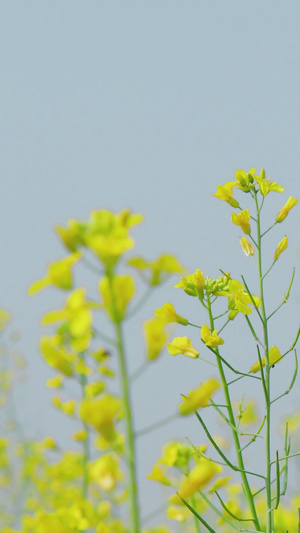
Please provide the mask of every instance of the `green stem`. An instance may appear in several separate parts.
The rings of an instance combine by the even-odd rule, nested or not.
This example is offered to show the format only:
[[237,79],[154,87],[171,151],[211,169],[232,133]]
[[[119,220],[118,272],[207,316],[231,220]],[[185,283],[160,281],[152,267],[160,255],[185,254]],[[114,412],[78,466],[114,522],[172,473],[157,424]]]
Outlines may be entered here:
[[161,428],[159,427],[164,427],[168,424],[179,418],[179,413],[176,413],[172,415],[164,418],[160,420],[155,423],[148,426],[134,433],[137,438],[145,435],[150,433],[155,430]]
[[108,269],[107,276],[109,281],[111,301],[111,307],[116,337],[116,343],[119,363],[124,411],[126,438],[126,456],[128,464],[129,478],[129,497],[130,519],[130,533],[140,533],[140,521],[138,499],[138,494],[136,474],[135,445],[135,440],[133,426],[132,414],[129,389],[129,383],[124,346],[122,326],[122,318],[120,318],[115,297],[113,280],[114,276],[112,271]]
[[266,436],[265,441],[266,447],[265,451],[266,457],[266,496],[267,500],[266,521],[266,533],[273,533],[273,514],[272,505],[271,482],[271,413],[270,390],[270,375],[269,352],[268,329],[264,298],[264,292],[262,266],[262,239],[260,219],[260,212],[257,200],[257,194],[254,193],[257,215],[257,231],[258,253],[258,266],[259,282],[261,305],[261,313],[263,329],[265,358],[266,362],[265,373],[265,390],[266,412]]
[[[83,442],[83,476],[82,495],[83,499],[88,499],[89,475],[89,468],[88,466],[90,457],[89,450],[89,428],[87,423],[83,422],[83,428],[86,433],[86,437]],[[85,387],[87,383],[87,379],[85,374],[81,373],[80,376],[80,382],[82,393],[82,398],[84,399],[86,395],[85,392]],[[84,359],[84,353],[80,354],[82,359]]]
[[[199,520],[198,520],[196,516],[194,514],[194,524],[196,533],[201,533]],[[195,510],[196,506],[196,502],[194,497],[193,498],[192,496],[191,501],[192,506]]]
[[[245,493],[255,527],[259,530],[260,526],[255,506],[254,500],[248,480],[246,473],[237,429],[230,396],[229,389],[221,360],[219,356],[219,351],[217,347],[216,349],[217,361],[219,372],[221,379],[226,402],[228,414],[228,416],[232,430],[232,434],[237,456],[238,465],[240,472]],[[212,331],[215,329],[211,306],[209,296],[208,297],[208,310],[210,321],[210,327]]]

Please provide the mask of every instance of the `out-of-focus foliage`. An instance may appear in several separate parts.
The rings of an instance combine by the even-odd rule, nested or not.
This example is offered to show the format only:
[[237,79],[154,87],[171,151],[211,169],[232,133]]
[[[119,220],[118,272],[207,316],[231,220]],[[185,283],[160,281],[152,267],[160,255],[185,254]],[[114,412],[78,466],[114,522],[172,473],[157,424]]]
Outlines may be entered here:
[[[272,456],[267,452],[267,475],[249,469],[243,455],[259,438],[270,444],[270,404],[290,392],[297,376],[297,357],[295,352],[296,369],[288,390],[271,401],[270,388],[270,369],[294,350],[300,333],[285,352],[268,342],[268,321],[288,298],[293,276],[283,303],[267,318],[263,280],[288,246],[287,236],[283,237],[276,248],[271,266],[263,275],[261,268],[262,237],[277,224],[281,224],[298,201],[291,196],[276,216],[274,225],[261,233],[260,214],[266,196],[271,192],[284,193],[283,187],[251,169],[248,173],[238,169],[234,180],[217,187],[215,196],[239,211],[232,214],[231,220],[246,236],[239,237],[243,253],[257,261],[259,268],[259,297],[251,293],[246,282],[233,279],[228,271],[216,278],[205,276],[199,268],[189,275],[175,256],[165,253],[151,261],[138,255],[126,258],[136,245],[131,230],[142,221],[142,216],[126,209],[116,214],[106,210],[93,211],[88,221],[70,220],[67,227],[56,226],[57,233],[69,255],[50,264],[45,275],[29,287],[30,296],[50,285],[67,296],[61,309],[50,310],[42,317],[42,324],[46,329],[40,340],[40,352],[51,373],[47,385],[52,392],[52,407],[69,421],[72,428],[69,447],[63,447],[58,435],[46,435],[39,441],[28,435],[19,419],[13,393],[23,380],[25,363],[15,346],[19,337],[11,328],[11,316],[6,310],[0,310],[0,429],[0,533],[199,533],[205,530],[224,533],[236,530],[272,533],[297,533],[300,494],[287,498],[288,463],[291,455],[299,455],[298,449],[292,449],[290,436],[293,432],[295,444],[300,430],[300,416],[298,412],[288,417],[283,430],[283,451]],[[194,416],[201,432],[199,442],[169,441],[147,478],[163,486],[165,515],[151,529],[140,516],[136,463],[136,440],[138,433],[133,423],[133,406],[125,350],[126,319],[133,317],[154,290],[176,273],[181,279],[175,286],[199,301],[207,315],[199,325],[178,313],[169,301],[156,309],[155,316],[145,317],[143,325],[145,353],[134,379],[167,348],[171,356],[183,355],[194,360],[192,364],[201,364],[203,349],[215,357],[215,374],[181,396],[175,416]],[[242,318],[246,319],[257,346],[252,367],[234,369],[221,350],[226,343],[226,328]],[[266,399],[266,412],[262,417],[260,406],[246,394],[239,402],[230,399],[231,385],[238,379],[260,380]],[[95,276],[95,293],[90,295],[85,287],[76,285],[76,268],[79,263]],[[199,343],[192,342],[188,336],[171,337],[171,323],[179,328],[196,327]],[[245,193],[255,201],[256,212],[251,214],[248,208],[242,209],[233,194],[234,190]],[[212,435],[209,429],[213,412],[232,435]],[[263,334],[258,333],[251,321],[254,314],[261,319]],[[145,287],[144,293],[139,296],[141,282]],[[213,311],[216,302],[220,303],[220,310]],[[214,327],[219,319],[223,320],[222,326]]]

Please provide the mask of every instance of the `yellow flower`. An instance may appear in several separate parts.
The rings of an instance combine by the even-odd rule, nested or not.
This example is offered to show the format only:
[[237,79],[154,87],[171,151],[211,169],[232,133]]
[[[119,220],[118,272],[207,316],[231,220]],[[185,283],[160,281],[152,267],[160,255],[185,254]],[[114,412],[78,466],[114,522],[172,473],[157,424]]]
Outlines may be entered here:
[[255,401],[251,400],[246,403],[246,405],[241,405],[240,403],[239,409],[239,413],[236,418],[239,418],[241,424],[245,426],[250,425],[256,423],[258,419],[257,408]]
[[220,488],[228,485],[228,482],[232,479],[231,476],[226,476],[228,477],[222,477],[218,478],[211,488],[210,488],[208,492],[211,493],[215,492],[216,491]]
[[203,297],[203,292],[205,285],[205,280],[202,271],[198,268],[195,273],[181,278],[181,281],[175,285],[175,288],[182,288],[188,295],[196,297],[197,296],[202,299]]
[[280,185],[275,182],[270,182],[271,177],[266,178],[265,175],[265,171],[266,170],[262,169],[259,176],[257,176],[253,175],[254,180],[258,183],[260,191],[263,196],[265,196],[271,191],[275,192],[279,192],[281,193],[285,191],[284,187]]
[[234,224],[240,226],[242,230],[245,234],[250,234],[251,232],[251,228],[249,223],[250,219],[250,213],[248,209],[244,209],[239,213],[238,214],[234,213],[231,215],[231,219]]
[[105,383],[102,381],[96,381],[98,382],[93,382],[86,385],[84,388],[85,393],[86,397],[90,399],[99,396],[105,389]]
[[119,467],[118,459],[113,453],[108,453],[92,462],[89,466],[90,474],[91,478],[104,490],[108,492],[115,489],[118,481],[123,479],[123,474]]
[[278,244],[276,249],[275,252],[274,257],[274,261],[277,261],[282,252],[288,247],[288,238],[286,235]]
[[132,276],[128,275],[114,275],[111,282],[107,276],[105,276],[99,281],[99,290],[103,300],[104,306],[110,318],[115,322],[121,321],[125,316],[127,307],[135,292],[134,280]]
[[84,229],[82,224],[75,220],[68,220],[68,228],[64,228],[60,226],[56,226],[55,228],[61,240],[67,249],[71,252],[75,252],[80,244],[83,244]]
[[146,353],[148,360],[153,360],[157,358],[160,354],[164,348],[168,340],[169,336],[165,329],[166,325],[165,321],[162,318],[154,317],[144,322],[143,329],[144,327],[144,335],[147,349]]
[[93,372],[92,368],[86,365],[84,359],[81,357],[76,356],[75,359],[74,364],[74,368],[77,373],[80,374],[87,376],[92,374]]
[[116,418],[120,414],[121,406],[121,401],[111,394],[103,394],[100,398],[94,399],[83,399],[80,408],[80,416],[83,421],[88,423],[95,427],[99,433],[109,440],[113,437],[115,430],[114,426]]
[[50,449],[56,450],[57,448],[57,444],[53,438],[49,436],[46,436],[42,443],[45,448]]
[[167,519],[172,520],[172,519],[182,523],[183,522],[189,518],[190,513],[188,508],[179,507],[175,506],[170,506],[167,510]]
[[224,344],[224,340],[217,335],[217,329],[212,332],[211,332],[206,324],[202,326],[201,331],[201,337],[204,342],[206,346],[212,347],[216,347],[220,345]]
[[170,303],[165,303],[162,308],[160,308],[156,309],[155,314],[156,316],[161,318],[163,319],[165,323],[174,323],[172,322],[178,323],[182,325],[187,325],[189,321],[185,318],[177,314],[172,304]]
[[134,240],[130,237],[129,232],[130,228],[141,222],[143,217],[139,214],[132,214],[126,209],[116,214],[104,209],[97,211],[93,211],[88,222],[82,222],[74,220],[70,220],[68,224],[69,228],[63,228],[57,225],[56,229],[61,239],[69,251],[76,251],[79,246],[87,247],[91,249],[104,264],[108,268],[113,267],[117,262],[120,256],[134,246]]
[[168,254],[162,254],[155,260],[151,262],[146,260],[141,257],[134,257],[127,261],[127,264],[143,272],[148,270],[147,282],[152,286],[156,286],[167,280],[171,274],[180,273],[178,274],[185,272],[185,270],[175,256]]
[[248,172],[246,173],[244,170],[240,169],[237,170],[235,174],[235,178],[237,183],[238,188],[244,192],[249,192],[253,187],[254,180],[253,176],[257,169],[253,168]]
[[178,492],[180,497],[185,500],[200,490],[206,487],[210,482],[217,474],[222,472],[222,467],[219,465],[207,459],[202,459],[189,473],[183,480],[180,487]]
[[61,374],[59,374],[52,378],[49,378],[46,383],[49,388],[61,388],[63,384],[64,376]]
[[229,280],[226,290],[222,290],[215,294],[219,296],[228,296],[228,310],[230,308],[229,319],[233,320],[238,313],[241,312],[246,315],[251,314],[252,310],[248,305],[253,305],[253,301],[257,307],[261,305],[261,302],[259,298],[253,295],[252,296],[252,300],[250,296],[244,289],[242,283],[237,280]]
[[35,293],[49,285],[53,285],[59,288],[64,290],[68,290],[72,288],[73,283],[72,274],[72,268],[75,263],[80,259],[82,253],[76,252],[71,255],[59,261],[51,263],[49,266],[47,274],[45,277],[35,282],[29,287],[28,292],[29,295],[34,295]]
[[184,355],[195,359],[199,356],[199,352],[193,347],[191,342],[189,338],[187,337],[175,337],[171,343],[169,343],[167,347],[170,354],[171,355],[175,355],[182,354]]
[[[282,357],[282,356],[279,350],[276,346],[272,346],[269,351],[269,364],[272,365],[276,364]],[[251,372],[256,373],[260,370],[260,363],[258,360],[250,369]],[[264,356],[262,359],[262,366],[265,367],[266,363],[266,359]]]
[[239,207],[239,202],[235,199],[233,197],[233,192],[232,194],[233,187],[237,185],[237,183],[235,182],[227,182],[223,185],[218,185],[217,187],[217,191],[213,195],[222,200],[227,202],[230,205],[235,208]]
[[115,214],[107,210],[100,210],[91,212],[89,223],[86,226],[86,230],[84,238],[85,245],[94,252],[107,268],[113,267],[117,262],[122,254],[133,248],[134,244],[134,240],[128,233],[129,229],[142,221],[143,217],[138,214],[131,214],[129,210],[125,210],[117,214]]
[[290,196],[285,204],[280,210],[276,216],[276,221],[277,223],[281,223],[287,216],[292,208],[298,203],[298,199],[294,198],[291,196]]
[[86,440],[88,436],[88,432],[84,429],[82,430],[77,432],[72,435],[72,438],[77,441],[84,441]]
[[154,465],[154,466],[151,472],[146,478],[158,482],[164,485],[171,485],[171,483],[170,481],[163,472],[161,468],[157,465]]
[[68,322],[68,327],[70,335],[75,339],[79,338],[84,344],[86,349],[89,346],[92,335],[91,329],[92,325],[92,314],[89,308],[99,307],[101,306],[85,300],[85,295],[86,291],[83,287],[75,290],[68,296],[64,308],[60,310],[51,311],[45,314],[41,321],[43,325],[47,325],[64,320]]
[[54,336],[50,337],[45,336],[41,338],[40,347],[42,354],[49,365],[55,368],[64,374],[64,375],[69,377],[73,375],[73,369],[71,364],[72,358],[65,350],[61,345],[60,347],[60,341],[58,336]]
[[242,250],[247,257],[252,256],[254,255],[254,251],[255,251],[253,246],[246,237],[243,237],[239,240]]
[[54,406],[61,410],[66,414],[69,416],[73,416],[76,408],[76,401],[74,400],[70,400],[66,402],[62,402],[59,396],[55,396],[52,398],[52,402]]
[[9,322],[11,319],[11,314],[9,313],[5,310],[4,309],[0,309],[0,332],[4,330],[6,326]]
[[196,411],[200,408],[207,407],[209,404],[211,397],[220,387],[220,385],[216,378],[211,378],[207,380],[196,389],[190,391],[188,396],[184,396],[182,395],[184,399],[183,403],[179,405],[179,408],[181,415],[188,415]]
[[175,467],[181,470],[186,470],[192,456],[194,452],[191,447],[182,442],[172,442],[168,443],[164,446],[162,456],[159,462],[169,467]]

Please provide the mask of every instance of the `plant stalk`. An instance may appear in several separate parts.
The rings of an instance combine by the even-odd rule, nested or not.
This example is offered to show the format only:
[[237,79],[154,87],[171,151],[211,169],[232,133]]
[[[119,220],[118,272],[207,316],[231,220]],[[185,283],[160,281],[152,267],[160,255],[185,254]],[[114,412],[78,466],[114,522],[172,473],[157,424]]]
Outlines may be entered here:
[[[221,380],[225,397],[228,414],[228,416],[232,430],[233,439],[236,451],[238,464],[239,468],[241,472],[242,481],[245,493],[252,517],[253,522],[256,528],[260,531],[260,526],[259,521],[256,510],[254,500],[245,470],[244,462],[238,434],[230,396],[228,384],[226,378],[221,359],[218,356],[219,351],[216,347],[217,361],[218,367]],[[212,332],[215,329],[210,300],[208,295],[208,310],[210,321],[210,326]]]
[[122,325],[122,320],[119,316],[113,285],[113,273],[109,270],[107,274],[109,281],[111,297],[112,313],[114,318],[113,320],[115,328],[116,338],[116,343],[120,373],[123,405],[124,410],[126,441],[126,458],[128,463],[129,485],[129,497],[130,519],[130,533],[140,533],[140,521],[138,499],[138,494],[136,470],[135,445],[135,437],[134,433],[130,398],[129,385],[123,336]]
[[266,364],[265,369],[265,392],[266,414],[266,435],[265,440],[266,446],[265,450],[266,458],[266,496],[267,500],[266,523],[266,533],[273,533],[273,516],[272,505],[271,482],[271,413],[270,390],[270,375],[269,352],[268,330],[266,310],[265,309],[264,292],[262,266],[262,241],[260,217],[260,210],[258,204],[256,191],[254,197],[256,205],[257,217],[257,233],[258,255],[258,264],[259,284],[261,304],[261,312],[263,328],[264,342],[264,348]]

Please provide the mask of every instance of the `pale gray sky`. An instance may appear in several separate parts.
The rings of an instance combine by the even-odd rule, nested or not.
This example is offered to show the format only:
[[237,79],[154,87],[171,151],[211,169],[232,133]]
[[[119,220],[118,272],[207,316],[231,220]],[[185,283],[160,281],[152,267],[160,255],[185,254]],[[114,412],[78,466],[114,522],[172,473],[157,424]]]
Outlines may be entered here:
[[[50,397],[44,386],[49,373],[38,352],[39,320],[43,312],[59,306],[63,296],[50,288],[31,300],[26,296],[27,285],[44,274],[48,262],[61,258],[64,252],[52,229],[55,224],[65,224],[68,218],[87,218],[90,210],[105,207],[116,210],[127,206],[145,215],[145,223],[136,231],[137,251],[150,258],[167,251],[175,253],[192,272],[199,266],[208,275],[217,276],[219,267],[231,271],[236,278],[245,270],[251,276],[253,266],[241,253],[238,242],[239,232],[230,222],[230,208],[212,196],[217,185],[233,178],[236,168],[264,167],[272,179],[284,185],[287,193],[273,196],[268,214],[270,221],[289,195],[299,196],[300,136],[299,17],[300,5],[297,0],[260,2],[183,0],[80,1],[76,0],[26,1],[3,0],[0,4],[1,98],[1,201],[0,222],[2,230],[1,285],[1,305],[14,313],[16,324],[22,335],[22,350],[29,362],[30,388],[20,408],[30,422],[32,432],[41,436],[55,431],[57,414],[48,408]],[[196,386],[211,371],[198,365],[199,377],[195,376],[195,361],[171,357],[165,354],[135,386],[136,420],[140,427],[174,411],[183,392]],[[271,285],[276,303],[286,289],[292,264],[299,267],[299,212],[298,208],[270,238],[270,251],[286,233],[289,237],[289,248],[274,272]],[[141,443],[139,450],[142,477],[149,472],[165,439],[175,436],[195,435],[199,430],[190,419],[180,426],[169,426]],[[289,305],[275,322],[274,342],[286,349],[285,327],[291,336],[297,327],[300,297],[298,273]],[[146,318],[165,301],[173,301],[181,312],[196,321],[198,310],[188,298],[172,289],[173,280],[152,298],[142,318]],[[129,343],[132,354],[129,364],[133,371],[142,355],[142,337],[139,331],[136,344],[132,344],[133,328]],[[156,500],[158,489],[149,482],[144,490],[143,510],[150,510]],[[285,402],[287,411],[299,406],[299,392]],[[236,339],[240,344],[239,362],[247,350],[236,331]],[[63,421],[58,429],[63,433]]]

